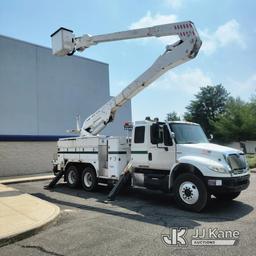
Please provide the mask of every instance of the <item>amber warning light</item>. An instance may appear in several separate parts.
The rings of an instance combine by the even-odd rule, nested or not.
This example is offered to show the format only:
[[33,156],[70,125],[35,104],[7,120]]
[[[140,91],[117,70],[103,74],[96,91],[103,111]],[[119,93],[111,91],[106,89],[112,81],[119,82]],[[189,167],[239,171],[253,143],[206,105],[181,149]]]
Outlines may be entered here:
[[133,123],[129,121],[126,121],[124,124],[124,129],[127,130],[132,130],[133,126]]

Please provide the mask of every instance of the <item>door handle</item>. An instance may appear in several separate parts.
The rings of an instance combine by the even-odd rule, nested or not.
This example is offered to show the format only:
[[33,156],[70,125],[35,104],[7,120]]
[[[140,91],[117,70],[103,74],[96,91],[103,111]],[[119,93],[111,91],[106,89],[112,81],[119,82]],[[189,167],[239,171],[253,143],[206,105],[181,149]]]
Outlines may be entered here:
[[151,161],[152,161],[152,153],[150,151],[148,154],[148,160]]

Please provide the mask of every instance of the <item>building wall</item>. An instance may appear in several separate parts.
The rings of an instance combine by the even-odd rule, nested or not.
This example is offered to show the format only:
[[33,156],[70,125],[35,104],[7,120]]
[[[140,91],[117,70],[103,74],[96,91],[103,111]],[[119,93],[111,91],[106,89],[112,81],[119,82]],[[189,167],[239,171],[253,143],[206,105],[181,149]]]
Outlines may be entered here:
[[51,162],[53,159],[53,153],[56,152],[56,142],[52,141],[53,142],[41,142],[43,141],[38,142],[34,141],[35,142],[0,142],[0,176],[4,177],[5,176],[13,176],[27,174],[33,174],[49,172],[52,170],[52,166]]
[[[82,121],[110,99],[109,90],[109,73],[107,64],[84,58],[75,56],[69,57],[59,57],[53,56],[50,49],[2,36],[0,36],[0,50],[1,54],[0,69],[0,116],[1,120],[0,127],[0,135],[9,134],[16,135],[66,135],[66,130],[75,128],[75,115],[80,114]],[[121,126],[122,122],[120,114],[109,133],[122,135],[123,131]],[[131,113],[130,104],[128,104],[122,110],[122,114],[131,119]]]
[[242,150],[241,146],[239,142],[232,142],[226,145],[226,146],[240,150]]
[[233,142],[227,145],[229,146],[243,151],[248,154],[255,154],[256,152],[256,141],[243,141],[239,142]]
[[246,141],[245,140],[244,145],[245,143],[246,153],[251,154],[255,154],[256,152],[256,141]]
[[[66,130],[76,128],[75,116],[79,114],[82,121],[110,99],[109,88],[109,75],[108,64],[76,56],[68,57],[59,57],[53,56],[50,49],[18,40],[3,36],[0,36],[0,50],[1,56],[0,69],[0,140],[8,135],[15,135],[52,136],[67,136]],[[51,169],[49,163],[52,159],[52,155],[55,149],[56,142],[6,142],[0,142],[0,176],[12,174],[16,175],[34,172],[48,171]],[[105,129],[101,134],[112,135],[122,135],[126,134],[123,128],[124,121],[131,120],[131,105],[129,101],[117,114],[115,122]]]

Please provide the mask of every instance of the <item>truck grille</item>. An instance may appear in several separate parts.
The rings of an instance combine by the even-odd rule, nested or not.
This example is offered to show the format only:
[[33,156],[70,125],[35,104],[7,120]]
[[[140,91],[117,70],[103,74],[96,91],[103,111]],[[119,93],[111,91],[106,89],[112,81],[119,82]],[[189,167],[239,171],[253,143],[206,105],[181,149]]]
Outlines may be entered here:
[[239,174],[244,172],[245,171],[247,167],[245,158],[244,154],[230,154],[227,158],[228,163],[231,168],[233,173],[235,174]]

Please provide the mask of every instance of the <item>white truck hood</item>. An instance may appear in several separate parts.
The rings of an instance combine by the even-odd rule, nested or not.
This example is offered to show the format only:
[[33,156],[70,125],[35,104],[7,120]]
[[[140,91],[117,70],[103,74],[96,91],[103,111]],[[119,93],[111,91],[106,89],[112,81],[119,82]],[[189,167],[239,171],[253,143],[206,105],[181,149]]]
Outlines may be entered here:
[[238,154],[243,153],[242,151],[232,148],[219,145],[210,143],[199,143],[197,144],[177,144],[177,150],[179,151],[183,151],[196,152],[201,151],[204,155],[205,153],[206,155],[207,151],[211,151],[207,153],[212,153],[231,154]]
[[[194,165],[201,170],[205,168],[205,173],[209,172],[208,176],[212,176],[215,172],[211,171],[211,174],[209,171],[209,166],[218,166],[222,165],[226,170],[233,169],[233,175],[243,175],[247,174],[249,170],[247,162],[245,156],[242,151],[236,149],[218,145],[210,143],[200,143],[196,144],[177,144],[177,158],[178,162],[191,163],[193,162]],[[239,162],[241,166],[246,165],[241,169],[237,170],[237,162],[234,167],[228,159],[233,158],[240,159]],[[221,173],[218,173],[218,176],[221,175]]]
[[243,154],[243,152],[239,150],[215,144],[209,143],[200,143],[196,144],[177,144],[177,158],[178,160],[185,157],[186,158],[191,158],[199,157],[202,161],[206,161],[211,160],[220,163],[226,164],[226,157],[231,154]]

